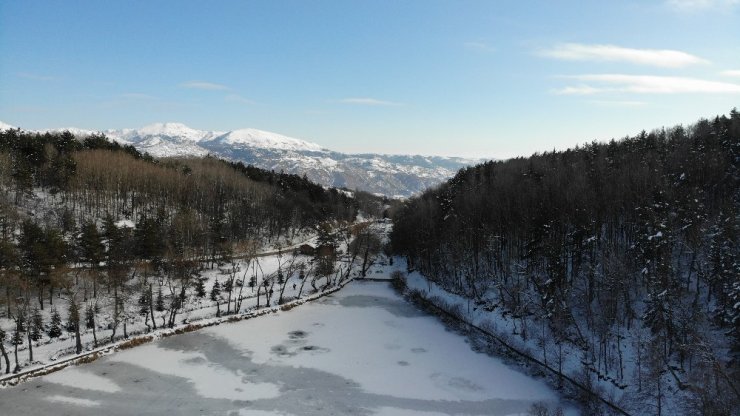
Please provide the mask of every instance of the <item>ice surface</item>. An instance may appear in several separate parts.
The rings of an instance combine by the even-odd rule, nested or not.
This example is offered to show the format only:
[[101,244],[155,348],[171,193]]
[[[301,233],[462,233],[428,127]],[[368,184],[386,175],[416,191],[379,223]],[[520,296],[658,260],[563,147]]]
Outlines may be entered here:
[[211,362],[202,353],[188,352],[166,349],[155,344],[139,347],[111,357],[111,361],[122,362],[138,366],[167,375],[172,375],[188,379],[193,385],[199,395],[206,398],[238,400],[253,400],[263,398],[269,398],[279,396],[277,384],[251,382],[247,376],[237,373]]
[[70,404],[78,406],[91,407],[98,406],[101,404],[98,402],[86,399],[64,396],[56,395],[46,398],[47,401],[61,403]]
[[498,360],[472,351],[463,338],[445,330],[435,319],[420,312],[402,300],[384,284],[370,283],[353,283],[336,296],[302,307],[300,313],[275,315],[234,325],[209,328],[205,332],[222,337],[252,357],[252,361],[259,364],[278,364],[323,370],[357,382],[363,390],[374,394],[396,396],[424,400],[484,400],[492,398],[535,400],[556,400],[555,396],[547,386],[511,369]]
[[74,367],[66,370],[53,373],[43,377],[43,380],[62,385],[84,389],[113,393],[120,391],[121,389],[117,384],[106,378],[85,370],[80,367]]

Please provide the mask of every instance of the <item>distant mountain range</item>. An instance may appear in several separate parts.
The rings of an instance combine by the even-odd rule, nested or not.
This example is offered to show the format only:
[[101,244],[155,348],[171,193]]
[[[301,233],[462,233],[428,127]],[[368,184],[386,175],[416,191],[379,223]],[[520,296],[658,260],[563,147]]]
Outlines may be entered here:
[[[105,130],[101,132],[111,139],[123,144],[129,144],[156,157],[178,157],[211,155],[272,170],[305,175],[313,181],[326,186],[341,187],[361,190],[394,197],[407,197],[436,185],[453,176],[460,168],[479,163],[484,159],[410,155],[360,154],[346,154],[326,149],[317,144],[275,133],[253,129],[242,129],[225,132],[196,130],[180,123],[157,123],[138,129]],[[77,135],[89,135],[99,132],[75,128],[60,128],[53,131],[68,130]],[[0,122],[0,130],[14,127]]]

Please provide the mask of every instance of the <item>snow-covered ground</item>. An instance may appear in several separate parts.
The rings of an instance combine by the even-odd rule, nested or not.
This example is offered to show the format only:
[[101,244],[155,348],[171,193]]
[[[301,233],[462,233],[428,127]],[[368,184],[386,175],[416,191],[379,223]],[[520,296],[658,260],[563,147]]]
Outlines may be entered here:
[[[216,316],[219,309],[223,313],[234,309],[237,296],[242,295],[241,313],[257,308],[257,288],[250,288],[248,283],[251,276],[256,276],[257,282],[262,283],[265,278],[272,280],[280,267],[285,271],[290,264],[307,263],[311,258],[304,256],[293,256],[293,250],[299,245],[283,246],[280,254],[275,254],[276,248],[265,248],[269,253],[260,254],[248,263],[243,259],[236,260],[234,264],[211,269],[206,269],[199,273],[209,294],[216,281],[223,285],[229,278],[234,266],[236,271],[235,281],[242,284],[234,287],[231,299],[231,306],[227,305],[228,293],[221,291],[218,307],[208,294],[203,299],[192,295],[188,297],[184,308],[178,313],[177,324],[196,322]],[[52,339],[44,334],[41,340],[33,343],[34,362],[29,362],[28,349],[25,336],[23,344],[19,346],[19,361],[24,371],[45,366],[74,355],[75,340],[74,334],[64,331],[60,337]],[[138,334],[150,332],[151,321],[143,316],[139,315],[136,295],[124,306],[129,317],[126,321],[128,334]],[[102,307],[100,314],[96,316],[96,333],[98,341],[102,344],[108,341],[113,331],[108,326],[113,320],[111,309],[107,307],[110,300],[104,297],[100,301]],[[287,277],[283,297],[287,299],[297,298],[299,293],[304,297],[315,292],[312,287],[308,278],[301,288],[303,282],[299,279],[298,271],[293,268],[293,273]],[[93,350],[93,330],[83,328],[81,339],[85,351]],[[61,313],[63,322],[66,322],[68,300],[62,297],[55,299],[54,306]],[[6,318],[0,318],[0,327],[12,334],[14,326],[13,320]],[[169,312],[165,310],[155,313],[157,327],[164,327],[164,322]],[[273,288],[271,306],[275,306],[280,294],[280,286],[276,283]],[[48,305],[42,313],[45,323],[50,322],[50,309]],[[260,306],[265,307],[265,291],[262,287],[260,295]],[[12,346],[6,342],[6,348],[13,362]],[[116,336],[120,338],[123,334],[122,323],[117,329]],[[320,279],[316,284],[318,288],[324,285],[325,279]],[[315,236],[304,241],[311,243],[315,243]],[[165,296],[170,294],[165,284],[164,291]],[[149,280],[156,281],[156,277]]]
[[[90,364],[70,368],[0,391],[0,414],[73,414],[77,415],[162,414],[319,415],[433,415],[437,414],[506,415],[526,414],[532,403],[541,401],[556,406],[559,398],[547,385],[509,368],[498,359],[472,351],[463,337],[447,330],[436,318],[427,315],[403,300],[386,283],[354,281],[338,292],[292,310],[167,338],[102,358]],[[385,277],[394,268],[383,267],[373,270],[374,276]]]

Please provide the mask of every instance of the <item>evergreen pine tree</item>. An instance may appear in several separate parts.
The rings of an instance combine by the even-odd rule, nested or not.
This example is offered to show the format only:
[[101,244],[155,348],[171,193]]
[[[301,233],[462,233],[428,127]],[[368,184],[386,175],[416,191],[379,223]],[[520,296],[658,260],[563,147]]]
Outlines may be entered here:
[[146,316],[149,312],[149,294],[148,290],[142,290],[142,291],[138,299],[139,311],[139,315],[144,316]]
[[219,297],[221,290],[221,286],[217,279],[212,288],[210,293],[210,297],[212,301],[216,302],[217,311],[216,316],[219,317],[221,316],[220,308]]
[[155,310],[159,312],[161,312],[165,310],[164,303],[164,299],[162,289],[163,288],[159,287],[155,302]]
[[196,296],[200,298],[204,298],[206,295],[206,291],[204,283],[204,279],[200,278],[199,278],[195,280],[195,286]]
[[21,310],[20,310],[16,319],[16,328],[18,332],[26,332],[26,327],[27,325],[25,313]]
[[210,299],[214,302],[218,300],[221,291],[221,287],[220,283],[216,280],[211,290],[210,295]]
[[62,321],[60,316],[56,308],[53,308],[51,314],[51,320],[49,328],[47,333],[50,338],[59,338],[62,334]]
[[78,305],[74,302],[70,302],[68,312],[68,320],[65,328],[68,332],[73,333],[77,330],[79,323],[80,316],[79,309]]
[[26,317],[20,310],[15,320],[15,329],[13,334],[11,338],[11,343],[14,345],[21,345],[24,343],[24,339],[23,334],[26,330]]
[[87,329],[93,329],[93,328],[95,324],[95,310],[93,306],[89,304],[86,308],[85,313],[85,325]]
[[30,323],[31,339],[35,341],[39,341],[42,337],[43,325],[43,317],[38,308],[34,308],[32,316],[32,319]]
[[81,231],[78,242],[83,259],[95,267],[102,260],[104,253],[104,247],[101,241],[101,236],[94,222],[87,222],[81,227]]
[[24,342],[24,338],[22,332],[21,332],[16,328],[11,338],[11,344],[16,345],[22,345]]

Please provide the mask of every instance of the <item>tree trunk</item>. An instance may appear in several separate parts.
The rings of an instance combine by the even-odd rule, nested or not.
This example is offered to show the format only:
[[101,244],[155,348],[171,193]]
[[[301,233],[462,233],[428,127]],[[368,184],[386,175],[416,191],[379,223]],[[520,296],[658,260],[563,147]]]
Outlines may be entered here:
[[93,316],[93,323],[92,328],[93,332],[94,344],[94,348],[97,348],[98,344],[96,333],[96,325]]
[[308,279],[311,274],[313,270],[313,264],[304,274],[302,280],[298,295],[297,297],[300,298],[302,294],[305,283]]
[[259,308],[260,306],[260,293],[262,285],[263,284],[258,284],[257,287],[257,301],[256,308]]
[[20,368],[18,356],[18,344],[16,343],[14,343],[14,353],[15,363],[15,367],[13,372],[16,373],[20,371]]
[[117,285],[114,285],[114,311],[112,329],[112,333],[110,339],[111,344],[114,340],[118,324],[119,315],[118,306],[118,296]]
[[30,363],[33,362],[33,348],[32,344],[31,333],[30,328],[27,327],[28,331],[27,332],[28,348],[29,352],[29,361]]
[[149,308],[152,321],[152,325],[154,330],[158,329],[157,328],[155,320],[154,310],[153,303],[153,292],[152,285],[150,282],[149,287],[149,298],[148,296],[149,304]]
[[249,264],[248,263],[242,278],[242,283],[240,287],[239,293],[235,301],[235,314],[238,314],[240,311],[243,299],[242,296],[243,289],[246,284],[247,284],[247,280],[246,279],[249,268]]
[[369,248],[366,248],[364,252],[362,265],[361,272],[363,278],[366,277],[367,272],[369,268],[368,264],[369,254]]
[[10,361],[7,352],[5,348],[4,343],[0,342],[0,354],[1,352],[4,359],[6,368],[5,374],[9,374],[10,372]]
[[174,327],[177,313],[177,308],[175,307],[173,307],[171,311],[169,320],[168,325],[169,328],[173,328]]
[[279,295],[278,304],[283,304],[283,297],[284,291],[287,285],[289,280],[289,276],[288,276],[283,280],[283,284],[281,285],[281,289]]
[[76,347],[76,353],[79,354],[82,352],[82,345],[81,340],[80,327],[79,320],[75,323],[75,327]]

